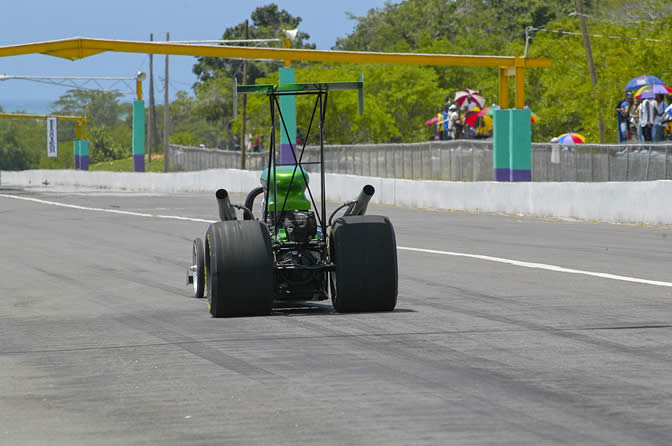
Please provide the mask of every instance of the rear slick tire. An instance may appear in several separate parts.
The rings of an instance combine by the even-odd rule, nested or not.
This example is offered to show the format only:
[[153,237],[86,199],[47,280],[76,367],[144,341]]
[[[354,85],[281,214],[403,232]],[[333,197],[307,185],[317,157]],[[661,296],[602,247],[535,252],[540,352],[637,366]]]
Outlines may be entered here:
[[200,238],[196,238],[193,243],[192,250],[192,267],[196,267],[193,271],[192,281],[193,279],[194,298],[203,298],[205,290],[205,263],[203,242]]
[[207,230],[205,254],[209,309],[213,317],[229,317],[266,315],[271,312],[273,300],[273,259],[270,235],[265,225],[255,220],[240,221],[236,220],[213,223]]
[[332,259],[335,267],[331,275],[332,302],[335,310],[340,313],[357,312],[392,311],[396,306],[398,290],[398,273],[395,231],[388,218],[383,216],[365,215],[340,217],[334,221],[331,242]]

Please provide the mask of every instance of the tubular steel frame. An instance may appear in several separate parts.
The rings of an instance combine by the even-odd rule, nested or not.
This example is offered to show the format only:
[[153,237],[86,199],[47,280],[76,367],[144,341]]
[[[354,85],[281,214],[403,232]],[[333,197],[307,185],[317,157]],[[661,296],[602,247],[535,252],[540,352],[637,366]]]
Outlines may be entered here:
[[[326,200],[324,162],[324,124],[326,116],[326,108],[328,93],[327,89],[316,89],[318,90],[285,92],[271,91],[267,92],[269,100],[271,119],[271,131],[265,193],[264,198],[267,205],[270,192],[271,168],[273,172],[273,194],[275,198],[272,215],[274,235],[278,233],[278,224],[282,219],[293,182],[299,169],[306,185],[306,189],[308,193],[319,223],[325,232]],[[285,95],[317,95],[299,157],[296,156],[296,145],[292,142],[283,116],[278,97]],[[319,211],[303,167],[304,163],[302,161],[318,107],[319,107],[320,149],[320,160],[316,162],[311,162],[307,164],[320,164],[320,178],[321,192],[320,197],[321,205]],[[276,157],[276,110],[279,116],[279,121],[288,139],[294,163],[278,163]],[[287,192],[284,197],[282,206],[278,214],[277,182],[276,167],[285,165],[294,165]],[[264,209],[264,222],[268,216],[268,204]]]

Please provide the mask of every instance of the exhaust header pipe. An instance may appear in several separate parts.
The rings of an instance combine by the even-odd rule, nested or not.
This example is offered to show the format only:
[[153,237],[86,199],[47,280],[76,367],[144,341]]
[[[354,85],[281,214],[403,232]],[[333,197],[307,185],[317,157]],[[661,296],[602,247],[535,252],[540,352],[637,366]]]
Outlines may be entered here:
[[220,219],[222,221],[227,221],[236,220],[235,208],[231,205],[228,192],[224,189],[218,189],[216,192],[216,196],[218,207]]
[[375,188],[371,185],[365,185],[355,201],[355,203],[348,208],[344,214],[346,216],[355,216],[364,215],[366,212],[368,204],[371,198],[375,192]]

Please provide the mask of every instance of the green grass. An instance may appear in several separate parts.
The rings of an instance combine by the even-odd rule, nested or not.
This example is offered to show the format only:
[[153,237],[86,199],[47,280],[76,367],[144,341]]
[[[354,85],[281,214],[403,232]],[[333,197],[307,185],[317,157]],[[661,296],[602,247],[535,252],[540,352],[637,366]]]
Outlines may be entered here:
[[39,169],[74,169],[74,149],[72,141],[58,142],[58,158],[48,158],[45,148],[40,153]]
[[[94,171],[133,172],[133,159],[131,157],[125,159],[103,162],[89,165],[89,170]],[[163,159],[153,159],[151,163],[145,163],[145,170],[148,172],[164,172],[164,164]]]

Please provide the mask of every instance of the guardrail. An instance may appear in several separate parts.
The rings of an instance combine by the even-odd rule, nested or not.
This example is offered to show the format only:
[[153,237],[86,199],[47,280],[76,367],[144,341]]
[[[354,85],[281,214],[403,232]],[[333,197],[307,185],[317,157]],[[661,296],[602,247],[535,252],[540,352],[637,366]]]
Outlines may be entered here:
[[[387,178],[410,179],[427,179],[457,181],[493,181],[492,154],[492,141],[472,140],[457,140],[399,144],[331,145],[325,147],[325,172]],[[672,179],[672,143],[597,145],[588,144],[565,146],[548,143],[532,143],[532,181],[567,181],[590,182],[617,181],[641,181],[665,179]],[[219,168],[241,168],[241,152],[224,150],[170,145],[169,164],[172,171],[189,171]],[[247,154],[247,170],[261,170],[267,166],[267,152],[252,152]],[[319,159],[319,147],[307,147],[302,161],[315,161]],[[315,165],[307,165],[305,170],[316,171],[319,167]]]

